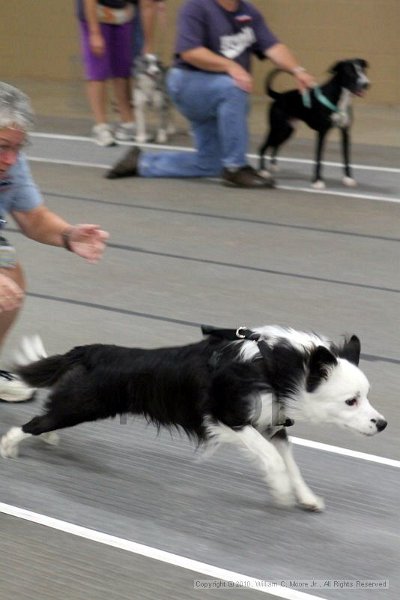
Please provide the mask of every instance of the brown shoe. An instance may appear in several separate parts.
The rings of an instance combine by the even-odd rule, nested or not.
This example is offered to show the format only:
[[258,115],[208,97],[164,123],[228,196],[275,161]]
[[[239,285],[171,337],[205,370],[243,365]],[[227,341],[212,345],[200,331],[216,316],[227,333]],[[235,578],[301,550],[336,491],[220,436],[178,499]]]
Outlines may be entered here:
[[129,150],[121,160],[116,163],[110,171],[106,173],[105,177],[109,179],[113,179],[134,176],[138,176],[138,161],[141,151],[137,146],[135,146]]
[[223,185],[231,187],[250,188],[271,188],[275,187],[275,183],[272,177],[265,177],[261,175],[253,168],[249,165],[235,169],[224,168],[222,177],[223,179]]

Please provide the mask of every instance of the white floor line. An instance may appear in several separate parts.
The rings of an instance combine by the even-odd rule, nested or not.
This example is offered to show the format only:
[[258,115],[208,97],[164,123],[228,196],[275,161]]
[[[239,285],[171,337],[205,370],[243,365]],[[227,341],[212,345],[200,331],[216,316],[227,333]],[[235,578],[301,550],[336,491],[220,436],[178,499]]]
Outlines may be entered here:
[[[89,142],[93,144],[93,141],[90,137],[69,135],[36,132],[29,134],[33,137],[49,139],[55,139],[67,141]],[[154,149],[179,151],[194,152],[193,148],[179,146],[155,144],[148,143],[146,144],[141,144],[141,146]],[[369,170],[393,173],[400,173],[400,168],[382,167],[371,165],[367,165],[353,164],[353,168],[364,170]],[[306,164],[314,164],[314,161],[310,159],[305,159],[285,157],[279,157],[279,161]],[[323,165],[342,168],[342,164],[340,163],[329,161],[323,161]],[[131,146],[133,142],[118,142],[118,145]],[[248,154],[249,157],[253,159],[257,159],[259,155],[253,154]]]
[[38,162],[54,164],[80,167],[84,167],[104,169],[110,169],[111,165],[109,164],[101,164],[85,162],[68,160],[60,159],[54,159],[42,157],[33,157],[28,154],[28,160],[31,162]]
[[343,197],[352,198],[375,201],[396,203],[400,203],[400,197],[398,198],[387,196],[382,196],[370,194],[364,194],[356,192],[351,192],[332,190],[328,189],[322,190],[317,190],[310,187],[296,187],[281,185],[277,185],[275,189],[280,189],[285,191],[289,191],[302,192],[323,195],[331,195]]
[[218,580],[240,582],[245,588],[288,600],[327,600],[320,597],[281,586],[269,581],[260,580],[235,572],[223,569],[212,565],[174,554],[149,546],[138,543],[64,521],[0,502],[0,512],[7,515],[21,519],[98,543],[152,559]]
[[[381,196],[357,193],[349,193],[327,189],[325,190],[316,190],[310,187],[295,187],[279,185],[275,189],[280,189],[285,191],[311,193],[323,195],[337,196],[350,198],[393,203],[400,203],[400,198],[392,198],[389,196]],[[34,157],[28,155],[29,161],[34,162],[81,167],[95,168],[105,170],[111,169],[111,164],[101,164],[60,159],[54,159],[42,157]]]
[[400,461],[379,456],[348,449],[301,438],[289,436],[292,442],[297,445],[315,449],[359,459],[397,468],[400,468]]

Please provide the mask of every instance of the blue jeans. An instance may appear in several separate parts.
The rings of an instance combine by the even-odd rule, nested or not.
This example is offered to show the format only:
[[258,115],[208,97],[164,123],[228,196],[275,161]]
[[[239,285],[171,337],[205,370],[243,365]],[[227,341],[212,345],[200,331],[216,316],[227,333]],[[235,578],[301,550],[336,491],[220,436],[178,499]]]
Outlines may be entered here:
[[238,168],[245,165],[248,142],[247,116],[249,109],[249,94],[237,87],[229,75],[173,68],[169,71],[167,82],[169,94],[179,110],[190,121],[195,141],[196,152],[146,152],[140,156],[138,171],[141,176],[148,177],[208,177],[219,176],[224,167]]
[[141,55],[143,47],[144,41],[144,37],[142,25],[141,21],[140,10],[138,6],[136,6],[136,10],[135,15],[133,21],[133,30],[132,53],[132,59],[134,64],[135,59]]

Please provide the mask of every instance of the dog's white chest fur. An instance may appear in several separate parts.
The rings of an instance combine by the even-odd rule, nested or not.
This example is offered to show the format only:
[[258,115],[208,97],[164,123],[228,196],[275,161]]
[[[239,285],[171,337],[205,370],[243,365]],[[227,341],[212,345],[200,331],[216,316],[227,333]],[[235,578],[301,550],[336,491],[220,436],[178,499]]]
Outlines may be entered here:
[[350,111],[351,103],[351,94],[347,89],[343,89],[338,103],[338,108],[339,112],[332,114],[331,119],[334,124],[338,127],[344,128],[349,126],[351,121]]

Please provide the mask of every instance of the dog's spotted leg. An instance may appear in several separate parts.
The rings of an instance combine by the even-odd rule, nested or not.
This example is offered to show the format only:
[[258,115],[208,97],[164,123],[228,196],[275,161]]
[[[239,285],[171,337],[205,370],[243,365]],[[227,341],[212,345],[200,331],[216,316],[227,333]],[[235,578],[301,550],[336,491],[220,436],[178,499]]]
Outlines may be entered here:
[[295,494],[299,504],[303,509],[318,512],[323,511],[325,506],[323,498],[316,496],[303,479],[299,468],[294,459],[288,437],[285,429],[282,429],[271,438],[271,441],[279,453],[285,463],[290,480]]
[[12,427],[2,438],[0,444],[0,453],[3,458],[17,458],[18,454],[18,447],[20,442],[32,435],[28,433],[24,433],[21,427]]

